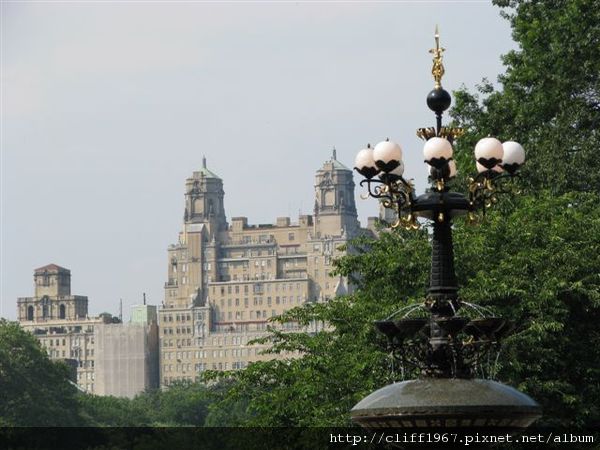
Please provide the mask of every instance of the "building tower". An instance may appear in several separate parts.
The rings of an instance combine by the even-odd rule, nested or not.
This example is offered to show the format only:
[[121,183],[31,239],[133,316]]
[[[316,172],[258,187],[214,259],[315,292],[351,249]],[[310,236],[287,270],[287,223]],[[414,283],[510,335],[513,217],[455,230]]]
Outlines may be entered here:
[[186,180],[184,223],[189,224],[195,224],[200,223],[205,224],[208,229],[209,237],[212,238],[214,234],[227,228],[227,224],[224,207],[224,196],[223,183],[220,177],[207,169],[205,156],[203,157],[201,170],[193,172],[193,176]]
[[72,320],[86,317],[88,312],[88,297],[71,295],[71,274],[69,270],[54,264],[50,264],[34,270],[34,297],[20,298],[18,304],[18,317],[20,322],[61,319]]
[[[183,228],[179,235],[179,242],[168,249],[169,267],[169,276],[165,288],[165,306],[171,308],[185,308],[204,305],[206,299],[206,285],[208,280],[214,276],[210,271],[216,270],[216,259],[218,252],[216,241],[219,232],[227,231],[228,225],[226,219],[224,205],[224,192],[222,179],[208,169],[206,163],[206,158],[203,156],[202,167],[199,171],[194,171],[191,177],[186,180],[185,187],[185,204]],[[207,269],[203,277],[203,268]]]
[[316,237],[356,235],[360,228],[355,204],[353,175],[352,171],[337,160],[337,153],[334,147],[331,157],[316,174],[315,185],[315,225]]

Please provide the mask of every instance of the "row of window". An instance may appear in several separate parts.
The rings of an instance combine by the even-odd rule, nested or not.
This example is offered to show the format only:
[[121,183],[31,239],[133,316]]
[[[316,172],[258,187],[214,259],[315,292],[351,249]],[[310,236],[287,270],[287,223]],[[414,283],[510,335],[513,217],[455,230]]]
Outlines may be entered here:
[[175,342],[175,344],[178,348],[184,346],[191,346],[192,344],[192,339],[163,339],[162,342],[162,346],[165,347],[173,347]]
[[[294,283],[257,283],[253,284],[252,289],[253,293],[271,292],[272,288],[276,292],[289,290],[290,291],[294,290],[299,291],[303,290],[304,283]],[[219,292],[222,297],[226,294],[239,294],[241,290],[239,284],[234,286],[220,286]],[[249,285],[245,284],[243,288],[244,295],[249,293]],[[212,285],[212,294],[217,296],[217,287]]]
[[[220,321],[230,320],[245,320],[245,311],[235,311],[235,313],[230,311],[228,312],[220,312],[218,317]],[[258,319],[272,317],[279,315],[276,310],[272,310],[269,316],[267,310],[249,310],[249,320]]]
[[77,376],[78,383],[83,380],[89,380],[93,381],[95,380],[95,376],[94,372],[79,372],[78,371]]
[[[216,370],[230,370],[230,364],[227,362],[217,362],[211,364],[210,367],[208,363],[198,363],[194,364],[193,368],[195,372],[201,372],[209,369]],[[192,364],[178,364],[174,365],[170,364],[163,366],[163,373],[177,372],[190,373],[192,370]],[[234,370],[246,368],[248,363],[244,361],[231,362],[231,369]],[[164,378],[166,386],[173,381],[182,379],[173,377],[174,378]],[[190,380],[190,377],[183,377],[184,380]]]
[[[65,338],[60,339],[58,338],[54,339],[53,337],[48,339],[40,339],[40,343],[44,346],[64,346],[67,344]],[[75,338],[70,340],[70,344],[73,346],[79,346],[83,343],[83,339],[79,338]],[[89,340],[86,336],[85,341],[86,343],[91,342],[89,343],[94,344],[94,337],[89,338]]]
[[222,274],[214,281],[212,276],[207,276],[207,282],[212,283],[213,281],[222,282],[226,282],[257,281],[267,281],[274,280],[277,278],[275,273],[269,272],[263,272],[259,273],[249,274],[244,274],[240,276],[235,272],[232,276],[227,274]]
[[[186,314],[185,314],[181,313],[183,314],[167,315],[162,316],[162,320],[165,322],[184,322],[188,321],[188,322],[192,320],[192,315],[188,313]],[[196,320],[204,320],[204,313],[200,312],[196,312]]]
[[[271,306],[274,304],[278,305],[282,304],[284,305],[288,303],[288,296],[276,296],[274,303],[271,296],[265,298],[261,297],[253,297],[253,306],[262,306],[265,299],[267,306]],[[221,308],[225,308],[226,305],[229,309],[234,306],[237,307],[241,306],[241,302],[239,298],[231,299],[230,297],[226,302],[224,298],[220,300],[220,304]],[[295,297],[291,295],[289,298],[289,304],[293,304],[294,302],[297,304],[301,304],[306,298],[299,295]],[[244,307],[247,308],[249,307],[249,299],[244,297]]]
[[172,335],[175,329],[175,334],[192,334],[192,328],[190,327],[177,327],[175,328],[163,328],[163,334],[166,335],[168,334]]
[[210,350],[191,351],[171,352],[164,353],[163,361],[168,361],[175,360],[180,363],[183,361],[188,360],[195,356],[195,359],[206,359],[212,356],[212,359],[223,358],[227,358],[231,355],[233,357],[238,357],[257,356],[262,354],[263,348],[253,347],[251,348],[242,348]]

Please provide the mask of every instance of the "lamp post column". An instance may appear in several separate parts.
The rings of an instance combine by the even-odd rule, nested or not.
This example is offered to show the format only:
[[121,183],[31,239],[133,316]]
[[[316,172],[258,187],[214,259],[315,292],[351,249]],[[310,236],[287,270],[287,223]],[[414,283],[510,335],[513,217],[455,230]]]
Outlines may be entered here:
[[428,292],[428,296],[432,303],[431,310],[434,315],[453,316],[458,308],[457,298],[458,296],[458,287],[454,265],[454,258],[452,234],[452,225],[450,219],[445,217],[445,213],[440,213],[433,223],[432,250],[431,258],[430,281]]

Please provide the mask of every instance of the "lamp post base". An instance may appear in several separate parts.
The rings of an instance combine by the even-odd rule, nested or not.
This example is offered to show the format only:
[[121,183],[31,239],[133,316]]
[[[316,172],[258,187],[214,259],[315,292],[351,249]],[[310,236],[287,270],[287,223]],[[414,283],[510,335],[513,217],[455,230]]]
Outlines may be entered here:
[[370,394],[353,407],[351,414],[352,420],[365,428],[400,428],[405,429],[442,428],[461,429],[478,428],[510,430],[518,431],[527,427],[542,415],[541,407],[530,397],[509,386],[491,380],[475,379],[458,379],[426,378],[395,383],[384,387]]

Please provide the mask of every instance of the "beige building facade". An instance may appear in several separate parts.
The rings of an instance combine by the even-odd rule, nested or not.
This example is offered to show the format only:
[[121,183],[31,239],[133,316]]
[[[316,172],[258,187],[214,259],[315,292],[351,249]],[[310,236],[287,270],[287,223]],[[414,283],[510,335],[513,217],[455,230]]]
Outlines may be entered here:
[[106,323],[112,323],[112,317],[108,315],[92,318],[88,317],[88,300],[87,296],[71,295],[71,274],[69,270],[54,264],[50,264],[34,270],[34,297],[22,297],[17,300],[18,317],[21,327],[30,332],[37,338],[53,360],[63,360],[76,369],[76,382],[80,389],[89,393],[95,393],[96,346],[95,337],[96,328]]
[[[334,150],[331,158],[316,173],[314,215],[300,215],[294,223],[289,217],[278,217],[274,224],[250,225],[246,217],[233,217],[228,224],[225,214],[223,180],[207,168],[205,158],[202,168],[186,180],[184,219],[178,242],[168,248],[167,280],[165,284],[165,300],[159,311],[160,357],[161,385],[168,385],[175,381],[194,380],[199,373],[206,369],[231,370],[244,368],[253,361],[272,359],[274,355],[262,354],[266,346],[248,345],[251,340],[265,335],[270,318],[308,302],[320,302],[349,292],[347,279],[330,276],[333,259],[345,253],[339,248],[361,232],[355,207],[352,171],[339,162]],[[295,329],[297,324],[287,323],[282,328]]]
[[17,299],[18,319],[21,327],[30,332],[39,340],[51,359],[65,361],[73,370],[74,381],[81,390],[91,394],[131,397],[147,389],[158,387],[158,330],[155,306],[141,305],[134,307],[133,322],[126,325],[106,312],[97,317],[88,317],[88,300],[86,296],[71,295],[71,272],[53,263],[34,270],[34,296]]

